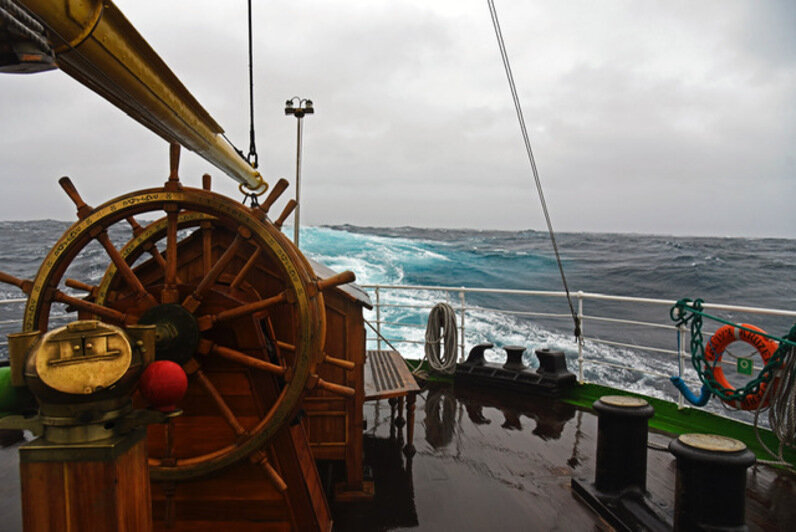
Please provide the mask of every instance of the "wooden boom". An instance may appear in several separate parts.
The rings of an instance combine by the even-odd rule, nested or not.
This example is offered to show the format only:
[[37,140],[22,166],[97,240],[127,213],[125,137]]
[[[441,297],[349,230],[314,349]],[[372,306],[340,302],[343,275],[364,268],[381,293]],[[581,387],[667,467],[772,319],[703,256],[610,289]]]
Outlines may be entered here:
[[252,189],[263,188],[263,182],[259,173],[240,156],[223,136],[223,130],[191,94],[177,77],[110,0],[16,0],[19,4],[27,8],[45,27],[56,56],[56,63],[65,72],[103,97],[167,141],[178,143],[195,152],[229,176]]

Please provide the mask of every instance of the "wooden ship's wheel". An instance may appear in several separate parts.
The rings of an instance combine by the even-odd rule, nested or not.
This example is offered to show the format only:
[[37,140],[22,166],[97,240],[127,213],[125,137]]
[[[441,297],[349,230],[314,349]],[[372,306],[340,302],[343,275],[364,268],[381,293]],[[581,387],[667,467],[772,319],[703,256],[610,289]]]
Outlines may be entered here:
[[[163,510],[154,516],[173,525],[177,511],[174,496],[181,482],[196,482],[254,462],[275,491],[290,499],[291,480],[307,483],[307,465],[313,462],[307,446],[295,433],[285,436],[295,424],[304,392],[315,387],[348,397],[354,390],[319,379],[315,367],[324,362],[348,368],[348,363],[324,355],[325,321],[323,290],[353,280],[351,272],[320,281],[306,259],[279,229],[292,208],[290,204],[274,223],[265,215],[288,183],[280,181],[263,204],[248,207],[211,191],[208,175],[201,189],[183,187],[177,176],[178,148],[172,149],[172,173],[164,187],[131,192],[94,208],[87,206],[67,177],[59,182],[76,205],[79,221],[69,228],[46,256],[34,280],[23,287],[29,294],[23,322],[24,331],[47,330],[55,303],[64,303],[82,318],[93,318],[117,325],[147,324],[157,326],[156,357],[180,364],[189,377],[189,389],[180,407],[185,413],[163,425],[149,426],[148,446],[151,479],[160,484]],[[111,260],[97,286],[69,277],[71,265],[85,255],[99,252],[97,242]],[[122,230],[133,235],[123,247],[113,244]],[[68,295],[62,286],[89,292],[84,298]],[[291,465],[285,464],[285,454],[295,453]],[[313,491],[303,484],[297,491]],[[155,220],[140,224],[135,218]]]
[[[301,253],[278,229],[291,211],[291,202],[273,222],[266,213],[287,184],[280,181],[261,206],[247,207],[210,191],[209,180],[200,188],[183,187],[178,178],[179,144],[194,152],[249,189],[266,188],[255,164],[240,156],[220,127],[111,1],[51,2],[16,0],[3,17],[18,30],[0,35],[0,44],[24,53],[6,65],[16,72],[50,69],[54,64],[171,144],[171,173],[165,186],[126,194],[92,209],[66,177],[60,183],[77,206],[78,218],[48,253],[35,278],[29,282],[0,271],[0,281],[14,284],[30,295],[23,316],[23,331],[14,336],[14,385],[27,386],[42,375],[24,373],[46,343],[43,334],[62,324],[63,305],[80,320],[58,328],[73,331],[59,339],[72,364],[86,366],[85,376],[95,377],[95,362],[108,360],[92,335],[109,332],[133,342],[137,364],[129,379],[134,385],[143,366],[151,362],[153,327],[157,332],[155,356],[178,363],[189,377],[188,391],[178,406],[184,414],[148,428],[146,437],[155,521],[185,529],[238,529],[241,522],[275,529],[328,530],[331,522],[313,458],[346,461],[348,492],[361,488],[363,372],[365,339],[361,310],[370,303],[350,288],[322,292],[355,279],[349,271],[338,275],[319,269],[321,280]],[[125,406],[115,419],[121,424],[165,417],[139,408],[130,414],[130,390],[105,379],[89,395],[67,398],[82,406],[79,415],[63,417],[86,444],[87,419],[105,410],[112,398]],[[38,511],[45,490],[24,489],[33,509],[24,513],[48,531],[72,519],[72,529],[98,529],[86,524],[98,514],[81,506],[65,486],[95,486],[94,481],[55,482],[64,486],[59,499],[74,504],[52,519]],[[100,474],[109,519],[145,513],[130,500],[116,510],[117,475]],[[103,417],[90,427],[105,438],[134,438]],[[125,454],[144,464],[143,430],[136,429],[135,451]],[[54,460],[40,460],[55,476],[66,474]],[[62,422],[38,409],[51,428]],[[67,401],[59,394],[60,402],[46,407],[59,410]],[[28,478],[47,486],[41,475],[31,473]],[[61,511],[54,496],[45,506]],[[149,491],[142,488],[136,501],[148,499]],[[132,402],[145,407],[143,397],[133,396]],[[97,285],[86,282],[86,275],[101,280]],[[86,495],[86,504],[105,504]],[[331,325],[326,338],[326,311]],[[323,349],[327,339],[332,357]]]

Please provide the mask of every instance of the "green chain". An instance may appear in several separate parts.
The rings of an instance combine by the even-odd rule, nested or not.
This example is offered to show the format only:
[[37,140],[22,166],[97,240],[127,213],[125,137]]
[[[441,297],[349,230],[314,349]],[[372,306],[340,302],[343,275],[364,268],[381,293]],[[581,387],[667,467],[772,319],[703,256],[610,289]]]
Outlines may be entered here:
[[[771,382],[777,369],[781,367],[784,358],[790,347],[796,347],[796,323],[791,329],[789,333],[783,338],[759,332],[729,321],[708,314],[703,311],[703,299],[682,298],[670,310],[670,317],[677,325],[690,324],[691,330],[691,336],[690,345],[693,365],[702,383],[707,386],[714,395],[727,402],[742,401],[749,395],[755,395],[759,392],[761,385]],[[702,329],[702,321],[703,317],[753,333],[779,342],[779,347],[769,359],[757,377],[751,380],[744,386],[737,389],[727,388],[718,383],[714,376],[714,370],[719,361],[720,357],[716,356],[712,361],[706,359],[704,347]]]

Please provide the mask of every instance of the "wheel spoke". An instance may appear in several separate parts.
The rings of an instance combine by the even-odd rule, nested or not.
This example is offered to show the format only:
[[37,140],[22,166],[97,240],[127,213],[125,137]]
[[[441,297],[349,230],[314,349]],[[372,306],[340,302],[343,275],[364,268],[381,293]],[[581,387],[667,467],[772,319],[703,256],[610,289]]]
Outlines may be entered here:
[[78,218],[82,220],[87,217],[93,208],[86,204],[80,195],[75,186],[69,177],[65,176],[59,179],[59,184],[68,196],[73,202],[77,208],[77,212]]
[[145,230],[137,221],[133,216],[127,216],[125,219],[131,227],[133,235],[133,237],[136,237]]
[[200,331],[205,331],[213,327],[216,322],[225,321],[248,315],[253,314],[274,305],[284,302],[288,300],[287,290],[275,296],[255,302],[242,305],[238,307],[215,314],[210,314],[202,316],[197,319]]
[[209,222],[201,222],[202,240],[203,271],[206,276],[211,271],[212,265],[212,224]]
[[173,422],[170,418],[165,426],[166,446],[166,458],[170,460],[173,456],[174,450],[174,426]]
[[267,214],[270,208],[273,204],[281,195],[286,189],[289,185],[288,181],[282,177],[274,186],[269,194],[260,206],[260,208],[263,212],[263,213]]
[[267,334],[271,340],[272,338],[275,353],[277,361],[281,364],[285,364],[285,359],[282,354],[280,346],[280,342],[277,338],[270,315],[266,319]]
[[33,282],[29,280],[25,280],[17,278],[11,275],[4,272],[0,271],[0,282],[10,284],[16,286],[21,289],[25,293],[29,295],[32,289]]
[[66,286],[74,289],[83,291],[88,293],[92,298],[96,296],[97,287],[71,278],[64,281]]
[[237,419],[229,406],[223,398],[218,390],[201,370],[197,370],[195,374],[198,380],[201,385],[214,401],[225,420],[239,437],[247,432]]
[[263,451],[257,451],[252,454],[250,459],[252,463],[256,463],[260,465],[275,489],[281,493],[284,493],[287,489],[287,485],[279,474],[270,463],[265,452]]
[[199,307],[204,296],[209,289],[216,281],[218,277],[223,271],[234,257],[243,241],[246,236],[239,233],[235,238],[216,263],[205,275],[199,283],[193,293],[186,298],[182,306],[192,313]]
[[126,324],[130,318],[128,315],[102,305],[67,295],[59,290],[56,290],[52,300],[66,304],[76,308],[99,316],[108,320],[122,324]]
[[285,374],[286,368],[251,356],[236,350],[214,344],[209,350],[210,355],[211,353],[254,369],[260,370],[280,376]]
[[323,291],[333,287],[352,282],[354,282],[356,278],[354,273],[348,270],[332,276],[326,279],[318,281],[317,285],[319,290]]
[[162,269],[165,274],[166,266],[166,261],[162,254],[154,243],[148,242],[144,247],[146,251],[148,251],[155,261]]
[[167,243],[166,254],[165,277],[165,285],[161,297],[161,303],[173,303],[177,302],[179,295],[177,291],[176,281],[177,277],[177,241],[178,221],[179,207],[175,204],[168,204],[165,209],[167,213]]
[[284,222],[287,218],[293,211],[296,208],[297,204],[295,200],[291,198],[287,203],[280,215],[274,223],[275,227],[280,230]]
[[276,343],[279,348],[284,349],[295,352],[295,345],[285,342],[277,340]]
[[[166,261],[156,244],[152,241],[148,240],[141,244],[141,249],[149,253],[165,274],[166,266]],[[134,236],[137,237],[145,229],[131,216],[125,218],[132,227]],[[178,275],[176,280],[177,284],[181,282]]]
[[353,397],[356,393],[355,389],[345,386],[329,382],[322,379],[317,375],[312,375],[307,382],[307,388],[310,389],[318,388],[331,393],[347,397]]
[[324,355],[324,362],[328,364],[333,365],[348,371],[355,369],[355,363],[351,361],[330,356],[331,355]]
[[261,248],[257,247],[250,257],[238,273],[233,280],[230,285],[230,289],[236,289],[240,284],[253,266],[257,261],[261,253]]
[[96,238],[106,251],[111,260],[128,285],[141,297],[147,300],[147,302],[154,306],[158,303],[146,289],[121,254],[112,243],[106,231],[102,231]]
[[165,450],[164,457],[160,461],[160,466],[173,466],[177,463],[174,457],[174,432],[175,430],[173,421],[170,419],[164,424]]

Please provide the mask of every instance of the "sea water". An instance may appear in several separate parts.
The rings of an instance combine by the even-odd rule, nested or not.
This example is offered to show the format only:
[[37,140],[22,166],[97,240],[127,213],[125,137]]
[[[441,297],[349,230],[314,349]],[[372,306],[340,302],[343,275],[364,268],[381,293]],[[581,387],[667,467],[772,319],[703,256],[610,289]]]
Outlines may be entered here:
[[[561,233],[556,236],[570,293],[583,292],[669,300],[701,298],[709,303],[796,310],[796,239],[762,239],[590,233]],[[548,233],[533,231],[500,231],[334,226],[302,229],[301,246],[311,257],[337,270],[352,269],[360,283],[563,291],[563,285]],[[690,335],[679,337],[669,316],[670,306],[584,300],[583,334],[592,339],[583,342],[583,378],[675,401],[679,398],[668,377],[682,374],[698,395],[700,384],[688,358],[680,365],[677,355],[679,340],[688,354]],[[491,342],[496,346],[486,357],[498,363],[506,358],[501,346],[518,344],[527,348],[525,362],[533,368],[537,365],[532,350],[546,348],[565,351],[571,371],[578,372],[578,345],[573,335],[574,326],[566,300],[559,298],[532,298],[508,294],[467,293],[465,321],[465,354],[476,343]],[[424,290],[413,292],[381,290],[380,301],[389,305],[381,311],[381,333],[389,339],[404,338],[418,343],[394,343],[407,358],[422,358],[428,308],[437,302],[448,302],[458,311],[460,294]],[[794,318],[716,311],[724,319],[760,326],[772,334],[785,335],[793,324]],[[734,345],[725,356],[729,381],[738,387],[750,378],[736,372],[735,357],[751,357],[759,369],[761,362],[750,346]],[[560,318],[521,316],[512,312],[557,313],[565,316]],[[603,318],[653,323],[659,327],[631,325],[607,321]],[[704,320],[705,339],[723,324]],[[627,348],[616,343],[647,346],[653,349]],[[720,411],[722,404],[714,399],[708,408]],[[375,322],[374,311],[367,316]]]
[[[703,298],[705,302],[796,310],[796,239],[763,239],[588,233],[563,233],[556,235],[567,281],[573,296],[579,291],[614,295],[662,299]],[[352,270],[360,284],[412,285],[558,291],[564,288],[547,232],[527,231],[496,231],[338,226],[301,228],[301,249],[311,258],[337,271]],[[677,357],[666,352],[677,351],[678,336],[668,317],[669,306],[616,303],[586,300],[583,307],[585,336],[594,339],[583,342],[584,378],[673,400],[677,397],[667,377],[681,372]],[[566,301],[560,298],[530,298],[507,294],[470,294],[465,294],[465,353],[478,342],[492,342],[497,347],[487,354],[494,362],[504,359],[503,345],[521,345],[527,348],[526,361],[532,367],[536,364],[532,351],[543,347],[565,351],[571,370],[577,372],[578,345],[573,336],[573,324]],[[457,311],[461,304],[459,292],[417,291],[384,291],[380,293],[381,302],[390,305],[381,311],[381,330],[407,358],[422,358],[424,332],[429,310],[437,302],[450,302]],[[32,278],[49,249],[70,224],[64,222],[48,220],[0,223],[0,269],[21,278]],[[99,281],[109,261],[99,245],[92,245],[76,260],[67,275],[93,285]],[[761,326],[772,334],[784,335],[793,323],[792,318],[725,313],[720,316]],[[17,330],[23,304],[0,307],[0,335]],[[24,295],[14,286],[0,285],[0,298],[20,298]],[[613,323],[602,318],[649,322],[665,326],[656,328]],[[129,236],[129,228],[115,227],[110,236],[120,246]],[[502,311],[563,314],[560,318],[523,316]],[[599,341],[652,346],[661,351],[639,349],[603,343]],[[698,389],[695,373],[686,361],[683,375]],[[734,349],[737,356],[753,356],[749,349]],[[706,332],[714,331],[721,324],[705,323]],[[375,312],[368,311],[365,317],[375,323]],[[0,357],[7,356],[7,346],[1,345]],[[732,382],[749,378],[732,376]]]

